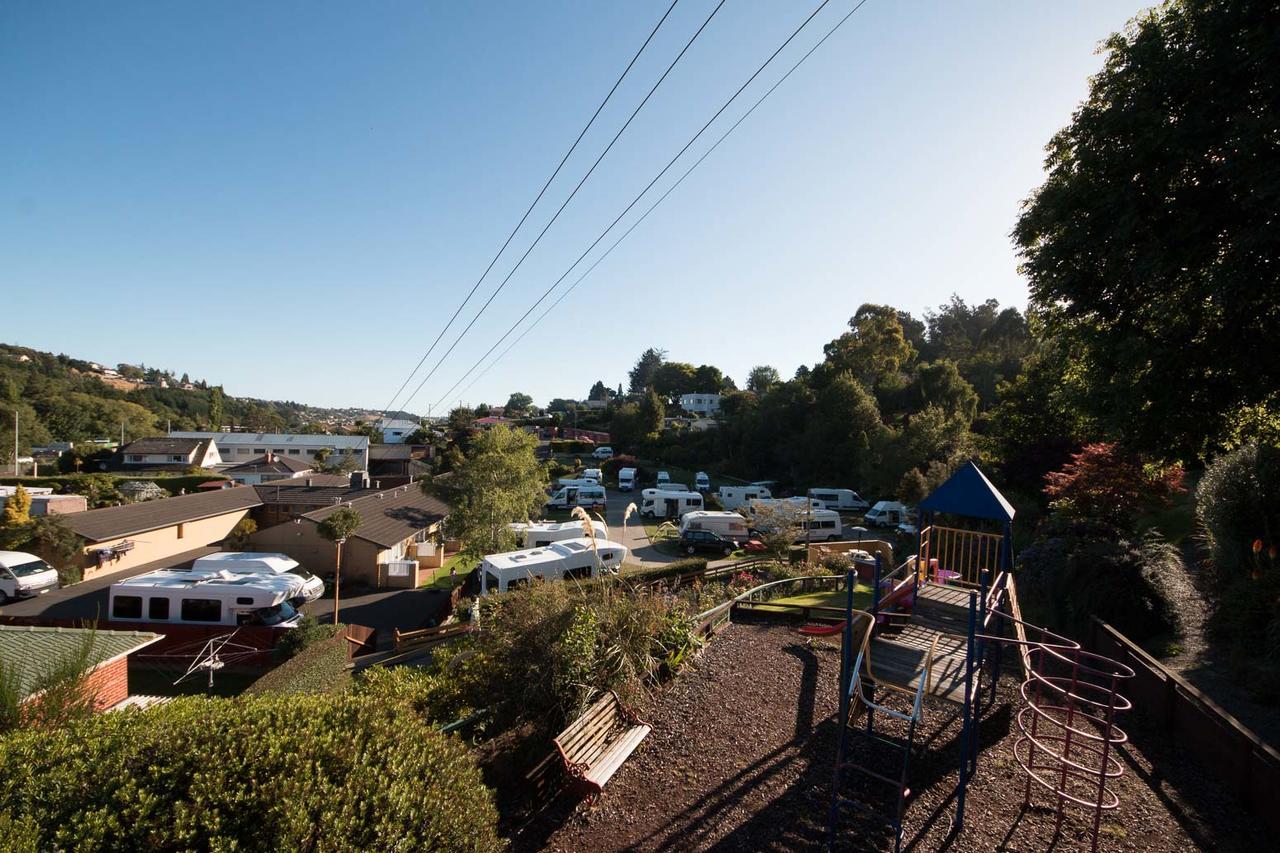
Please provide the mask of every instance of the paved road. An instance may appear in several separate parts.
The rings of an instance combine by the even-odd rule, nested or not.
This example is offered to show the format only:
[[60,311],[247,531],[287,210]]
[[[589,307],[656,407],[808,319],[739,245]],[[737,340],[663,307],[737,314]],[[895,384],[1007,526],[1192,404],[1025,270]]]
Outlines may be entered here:
[[628,561],[643,566],[657,566],[673,561],[676,557],[658,550],[650,541],[637,511],[624,526],[625,509],[632,503],[639,504],[640,492],[622,492],[612,489],[607,489],[607,511],[605,515],[610,535],[610,540],[622,543],[630,550]]

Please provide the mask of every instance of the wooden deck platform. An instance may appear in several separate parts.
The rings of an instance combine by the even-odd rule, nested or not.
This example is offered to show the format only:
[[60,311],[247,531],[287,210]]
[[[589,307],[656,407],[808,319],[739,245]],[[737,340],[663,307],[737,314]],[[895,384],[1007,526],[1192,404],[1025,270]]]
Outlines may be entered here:
[[970,593],[967,589],[931,584],[919,588],[910,620],[898,631],[882,634],[872,640],[870,677],[877,682],[892,685],[914,692],[923,676],[927,657],[932,647],[933,655],[926,695],[956,703],[964,702]]

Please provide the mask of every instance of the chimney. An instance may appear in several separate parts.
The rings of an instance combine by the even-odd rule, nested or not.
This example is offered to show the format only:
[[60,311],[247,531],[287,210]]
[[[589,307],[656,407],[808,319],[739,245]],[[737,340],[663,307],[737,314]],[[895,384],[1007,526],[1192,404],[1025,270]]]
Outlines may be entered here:
[[265,462],[270,463],[274,462],[274,454],[269,448],[265,453]]
[[305,479],[305,487],[312,487],[314,484],[314,478],[309,477]]
[[374,481],[374,488],[376,489],[380,489],[380,480],[376,480],[378,481]]

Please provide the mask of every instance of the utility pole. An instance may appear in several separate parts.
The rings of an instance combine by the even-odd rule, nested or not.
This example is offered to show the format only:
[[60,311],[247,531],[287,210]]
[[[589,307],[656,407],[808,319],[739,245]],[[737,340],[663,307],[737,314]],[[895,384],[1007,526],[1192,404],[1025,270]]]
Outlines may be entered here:
[[346,540],[345,537],[336,540],[336,553],[334,587],[334,600],[333,623],[336,627],[339,623],[339,599],[342,547]]
[[125,422],[122,418],[120,432],[120,447],[123,448],[125,441]]
[[17,407],[15,405],[14,414],[14,457],[13,462],[14,472],[14,476],[19,476],[19,463],[18,459],[19,453],[19,415]]

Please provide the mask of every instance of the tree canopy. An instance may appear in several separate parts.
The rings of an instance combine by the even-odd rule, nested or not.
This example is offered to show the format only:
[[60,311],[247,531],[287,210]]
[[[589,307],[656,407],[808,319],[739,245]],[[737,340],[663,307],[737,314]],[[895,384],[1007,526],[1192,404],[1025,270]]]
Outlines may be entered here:
[[454,470],[444,493],[452,507],[446,523],[450,536],[462,540],[465,555],[476,557],[513,549],[515,542],[509,523],[529,520],[544,505],[546,476],[535,455],[536,439],[522,430],[513,430],[499,423],[472,440],[468,455]]

